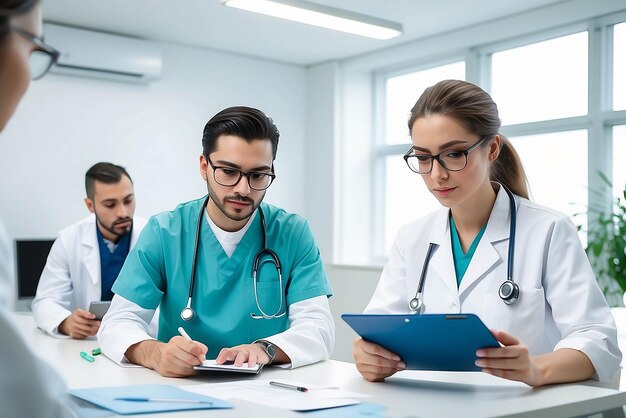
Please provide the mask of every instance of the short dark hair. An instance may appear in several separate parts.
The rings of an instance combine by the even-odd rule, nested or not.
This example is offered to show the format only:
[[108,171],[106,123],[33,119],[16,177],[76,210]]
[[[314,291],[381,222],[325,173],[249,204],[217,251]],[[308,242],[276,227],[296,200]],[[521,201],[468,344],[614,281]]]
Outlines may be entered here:
[[95,182],[98,181],[107,184],[114,184],[120,182],[122,178],[122,175],[126,176],[132,183],[132,179],[124,167],[106,162],[99,162],[91,167],[86,173],[85,178],[85,186],[87,197],[93,200],[95,189]]
[[240,137],[249,142],[260,139],[272,140],[272,161],[276,158],[279,139],[279,132],[272,119],[268,117],[261,111],[255,108],[240,106],[227,108],[219,112],[208,121],[204,128],[202,141],[203,151],[203,155],[207,158],[217,148],[217,139],[222,135],[232,135]]
[[11,17],[17,16],[29,12],[40,0],[0,0],[0,42],[9,31],[9,21]]

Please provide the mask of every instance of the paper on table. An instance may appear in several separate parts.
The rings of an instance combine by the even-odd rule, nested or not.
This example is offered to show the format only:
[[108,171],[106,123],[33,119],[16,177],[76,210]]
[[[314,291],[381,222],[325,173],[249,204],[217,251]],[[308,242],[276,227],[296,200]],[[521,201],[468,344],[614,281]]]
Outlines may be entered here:
[[298,411],[302,411],[331,408],[342,406],[358,404],[360,402],[359,398],[368,396],[362,394],[334,389],[318,385],[310,385],[306,383],[281,380],[277,381],[313,389],[307,392],[302,392],[269,385],[270,380],[254,380],[252,381],[240,381],[224,383],[183,386],[180,388],[194,393],[228,400],[240,399],[267,406]]
[[253,367],[248,367],[248,363],[244,363],[241,367],[234,366],[232,363],[226,364],[217,364],[215,360],[210,360],[206,359],[201,366],[194,366],[194,370],[217,371],[226,371],[244,373],[258,374],[262,369],[263,365],[257,364]]

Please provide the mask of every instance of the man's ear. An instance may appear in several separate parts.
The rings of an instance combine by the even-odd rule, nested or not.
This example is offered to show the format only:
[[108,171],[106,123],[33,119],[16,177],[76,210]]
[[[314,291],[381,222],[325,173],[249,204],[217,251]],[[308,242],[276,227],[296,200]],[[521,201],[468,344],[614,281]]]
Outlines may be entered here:
[[205,155],[200,155],[200,170],[201,176],[204,181],[207,181],[207,173],[208,163],[204,156]]
[[84,201],[88,210],[91,212],[89,213],[94,213],[95,209],[95,206],[92,200],[88,198],[85,198]]

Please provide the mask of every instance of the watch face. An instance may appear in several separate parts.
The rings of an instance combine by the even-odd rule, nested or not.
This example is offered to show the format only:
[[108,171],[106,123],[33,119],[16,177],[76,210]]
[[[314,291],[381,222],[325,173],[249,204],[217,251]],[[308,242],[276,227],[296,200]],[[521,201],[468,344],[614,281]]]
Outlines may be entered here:
[[275,349],[273,345],[271,344],[266,344],[267,355],[268,354],[270,358],[270,360],[273,360],[275,356]]

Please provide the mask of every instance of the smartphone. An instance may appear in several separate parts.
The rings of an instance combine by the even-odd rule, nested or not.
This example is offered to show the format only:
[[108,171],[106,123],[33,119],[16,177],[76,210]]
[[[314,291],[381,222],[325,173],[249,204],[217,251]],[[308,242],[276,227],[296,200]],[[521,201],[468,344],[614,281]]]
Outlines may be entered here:
[[95,319],[97,320],[101,320],[108,310],[110,306],[111,301],[92,301],[89,308],[89,312],[95,314]]

